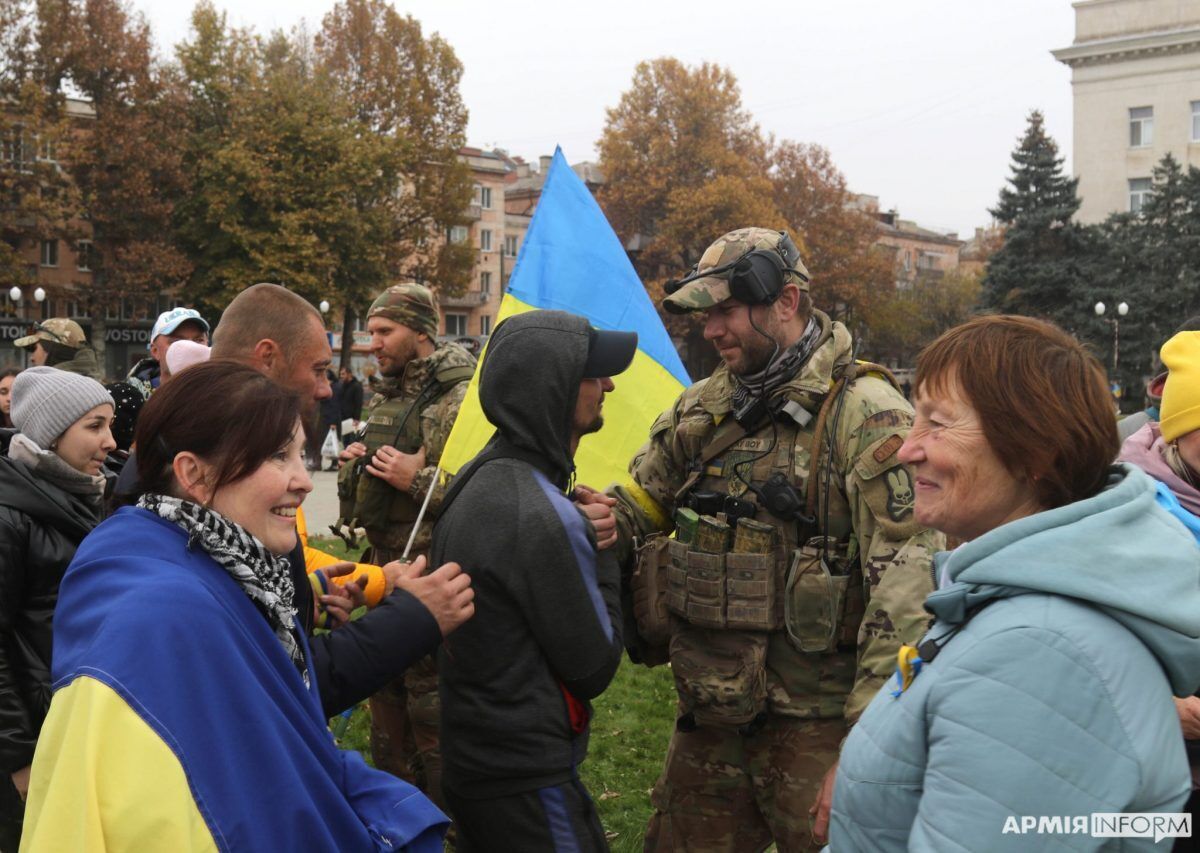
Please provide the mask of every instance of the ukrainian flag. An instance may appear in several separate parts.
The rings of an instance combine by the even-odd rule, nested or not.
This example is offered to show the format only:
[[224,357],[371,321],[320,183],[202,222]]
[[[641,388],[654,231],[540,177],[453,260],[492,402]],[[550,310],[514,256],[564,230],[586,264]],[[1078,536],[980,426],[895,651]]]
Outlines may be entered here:
[[[589,190],[567,163],[559,147],[555,153],[539,201],[499,310],[497,321],[534,309],[558,309],[584,316],[595,328],[638,332],[638,350],[629,369],[613,379],[616,390],[605,397],[603,429],[583,438],[575,458],[578,482],[600,489],[613,482],[628,483],[627,465],[648,436],[650,425],[691,382],[671,341],[625,251]],[[494,432],[479,403],[477,369],[441,457],[442,469],[452,475],[481,450]]]

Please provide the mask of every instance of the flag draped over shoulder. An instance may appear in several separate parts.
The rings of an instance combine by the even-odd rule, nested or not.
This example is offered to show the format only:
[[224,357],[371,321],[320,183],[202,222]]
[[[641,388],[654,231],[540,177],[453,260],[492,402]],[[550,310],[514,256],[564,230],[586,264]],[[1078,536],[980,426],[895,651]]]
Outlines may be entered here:
[[[628,370],[613,379],[617,389],[605,397],[603,429],[582,439],[575,458],[578,481],[600,489],[613,482],[627,482],[627,464],[646,439],[654,419],[669,406],[690,381],[668,335],[626,253],[593,196],[557,148],[526,237],[501,304],[497,323],[515,314],[537,309],[556,309],[582,315],[596,328],[638,332],[638,350]],[[477,454],[495,431],[485,417],[479,401],[477,369],[441,457],[442,470],[452,474]]]

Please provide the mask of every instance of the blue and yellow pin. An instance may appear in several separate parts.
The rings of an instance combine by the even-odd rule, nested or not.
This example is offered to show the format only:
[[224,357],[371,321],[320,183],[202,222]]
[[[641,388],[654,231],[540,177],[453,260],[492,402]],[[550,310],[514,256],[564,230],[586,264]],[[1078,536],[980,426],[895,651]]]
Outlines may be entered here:
[[890,692],[894,698],[899,698],[911,685],[913,681],[919,674],[924,663],[916,647],[904,645],[899,650],[897,661],[897,668],[895,674],[896,688]]

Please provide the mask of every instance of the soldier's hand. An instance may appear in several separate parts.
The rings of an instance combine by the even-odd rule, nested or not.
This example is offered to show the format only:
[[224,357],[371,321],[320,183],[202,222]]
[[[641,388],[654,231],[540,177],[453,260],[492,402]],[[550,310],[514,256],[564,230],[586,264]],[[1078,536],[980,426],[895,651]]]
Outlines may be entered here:
[[30,779],[31,765],[27,765],[11,773],[12,782],[22,800],[27,800],[29,783]]
[[602,550],[616,545],[618,533],[615,515],[611,511],[617,500],[583,485],[577,485],[574,494],[576,505],[592,525],[594,529],[598,548]]
[[384,445],[377,450],[365,470],[370,474],[383,480],[396,489],[406,492],[410,489],[416,473],[425,467],[426,461],[425,448],[419,448],[417,452],[412,454],[404,453],[388,445]]
[[[464,623],[474,614],[473,593],[469,575],[463,573],[458,563],[446,563],[430,574],[418,577],[401,579],[396,585],[416,597],[434,617],[443,636],[447,636]],[[411,565],[423,564],[423,558]]]
[[426,566],[426,560],[423,555],[418,557],[411,564],[397,560],[387,563],[381,567],[385,578],[385,595],[390,593],[402,580],[413,579],[422,576]]
[[339,468],[355,458],[363,457],[367,451],[366,446],[360,442],[353,442],[345,447],[338,455]]
[[817,844],[823,845],[828,843],[828,828],[838,763],[836,760],[826,773],[816,798],[808,813],[813,817],[812,826],[812,835]]

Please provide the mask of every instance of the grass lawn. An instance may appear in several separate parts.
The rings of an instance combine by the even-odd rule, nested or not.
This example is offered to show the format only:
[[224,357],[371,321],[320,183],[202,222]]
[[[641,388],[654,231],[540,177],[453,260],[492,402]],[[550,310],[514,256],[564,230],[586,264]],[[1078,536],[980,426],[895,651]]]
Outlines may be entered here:
[[[650,670],[624,660],[608,690],[595,701],[588,758],[581,768],[581,776],[596,802],[613,852],[640,851],[645,827],[651,813],[649,793],[662,767],[675,718],[675,695],[670,671],[666,666]],[[355,710],[341,741],[343,747],[360,751],[370,762],[368,713],[365,705]],[[314,538],[309,541],[313,547],[345,559],[356,559],[362,550],[348,551],[340,539]]]

